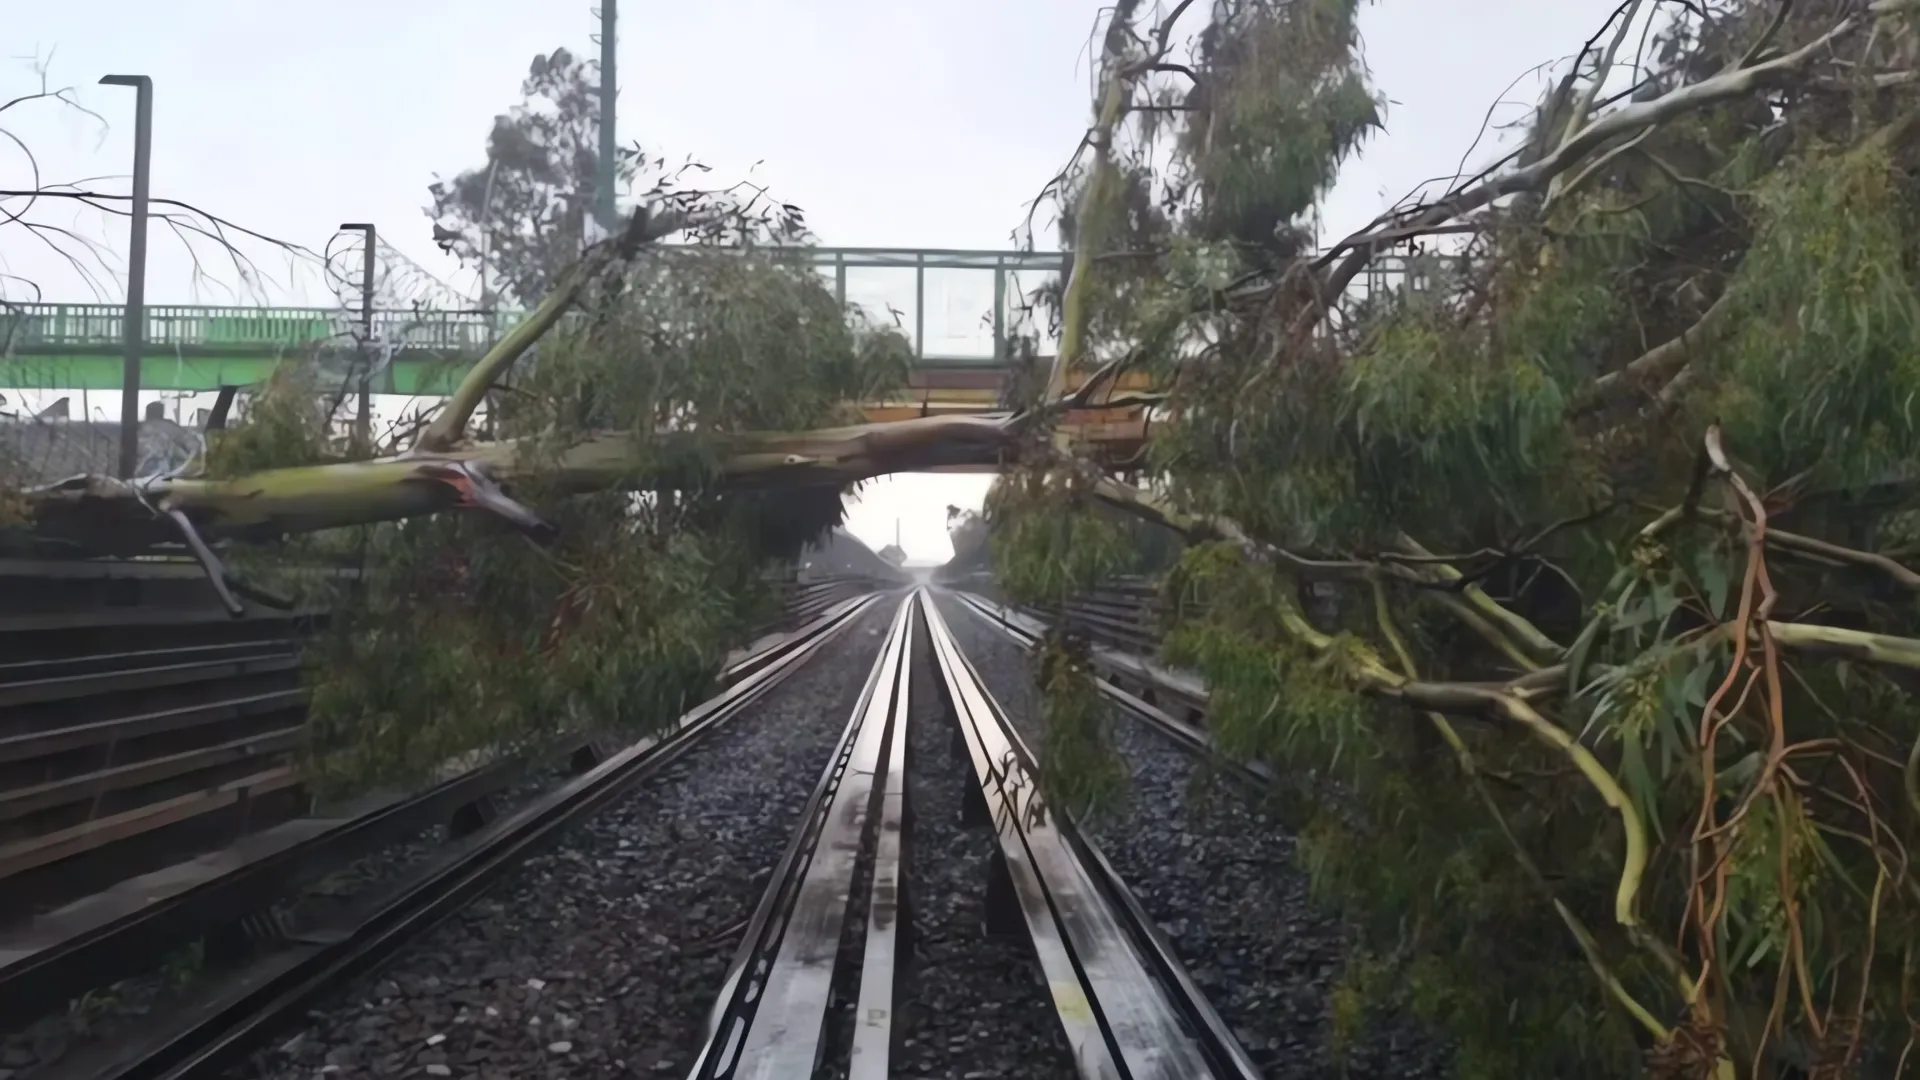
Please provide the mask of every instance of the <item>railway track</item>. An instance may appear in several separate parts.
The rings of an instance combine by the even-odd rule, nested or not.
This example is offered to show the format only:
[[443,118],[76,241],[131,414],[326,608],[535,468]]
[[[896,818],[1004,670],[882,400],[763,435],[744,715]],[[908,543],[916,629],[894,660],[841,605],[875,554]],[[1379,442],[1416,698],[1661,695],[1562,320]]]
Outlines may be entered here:
[[[475,900],[508,869],[552,842],[558,834],[680,758],[778,686],[865,614],[879,598],[870,595],[843,602],[802,628],[772,640],[763,650],[736,661],[729,670],[735,680],[721,693],[680,718],[672,728],[610,756],[574,780],[477,830],[452,854],[402,882],[381,904],[357,913],[354,922],[302,935],[254,963],[216,992],[182,1010],[160,1030],[62,1062],[45,1076],[90,1080],[210,1076],[235,1063],[262,1040],[297,1018],[327,993],[391,958],[394,951]],[[65,980],[86,950],[69,947],[21,957],[1,972],[19,987],[36,975]],[[150,934],[169,916],[190,917],[184,900],[163,910],[140,913]],[[296,844],[285,861],[296,862],[303,852]],[[79,943],[97,950],[103,935]]]
[[871,886],[864,957],[858,968],[859,1025],[848,1055],[850,1076],[886,1077],[898,906],[900,795],[911,644],[917,597],[901,602],[858,702],[804,809],[801,820],[747,926],[720,992],[705,1044],[689,1076],[703,1080],[811,1076],[821,1055],[844,929],[870,834],[879,826],[866,876]]
[[[827,1075],[870,1080],[896,1075],[890,1062],[900,969],[913,961],[900,936],[903,838],[908,821],[905,767],[915,622],[924,619],[927,655],[974,781],[970,817],[995,833],[999,854],[987,879],[973,884],[987,893],[988,921],[1025,930],[1075,1069],[1082,1077],[1168,1080],[1259,1075],[1105,859],[1066,819],[1051,811],[1036,784],[1034,760],[969,663],[926,593],[920,590],[903,603],[840,741],[747,930],[720,994],[691,1080],[769,1080]],[[836,1026],[833,1005],[851,1014]]]
[[1260,1075],[1109,862],[1064,813],[1048,804],[1037,783],[1037,760],[962,651],[938,609],[923,594],[923,604],[950,706],[959,722],[1003,853],[1008,885],[1029,931],[1083,1077],[1256,1077]]
[[[1336,1021],[1329,1006],[1350,954],[1348,929],[1313,902],[1286,817],[1276,814],[1276,777],[1266,766],[1217,754],[1205,724],[1206,688],[1195,679],[1105,643],[1090,649],[1099,691],[1109,706],[1108,739],[1130,775],[1126,796],[1082,825],[1100,846],[1262,1073],[1273,1080],[1307,1080],[1337,1074],[1422,1078],[1448,1075],[1448,1050],[1436,1033],[1392,1009],[1372,1009],[1361,1025],[1351,1016]],[[969,655],[989,669],[989,682],[1006,693],[1011,711],[1035,737],[1042,733],[1025,657],[1046,626],[1031,614],[1009,610],[975,594],[947,593],[939,601],[952,616]]]
[[[662,736],[614,755],[571,783],[488,825],[351,922],[284,944],[227,985],[144,1037],[73,1059],[38,1080],[310,1075],[344,1070],[417,1075],[615,1075],[637,1071],[715,1080],[751,1077],[1042,1076],[1161,1080],[1262,1075],[1110,860],[1038,790],[1034,757],[925,589],[889,602],[873,595],[839,605],[807,626],[728,666],[735,685]],[[691,766],[674,764],[801,669],[845,688],[837,729],[764,717]],[[932,814],[932,850],[991,852],[958,873],[930,874],[915,831]],[[926,977],[990,956],[997,977],[938,987]],[[536,879],[517,871],[512,904],[480,903],[514,866],[543,851]],[[859,680],[846,665],[869,646],[830,644],[857,623],[879,638]],[[950,775],[938,776],[959,805],[931,805],[925,768],[937,760]],[[718,816],[681,800],[709,798],[702,785],[736,785]],[[968,927],[938,926],[914,915],[919,909],[968,912]],[[625,796],[654,774],[674,778],[656,799]],[[756,800],[754,768],[792,773],[773,788]],[[578,826],[603,811],[621,820],[610,833]],[[705,980],[706,1023],[684,989]],[[784,850],[757,846],[771,824],[785,832]],[[673,923],[707,922],[709,930],[663,934]],[[818,691],[773,710],[792,718]],[[1012,1058],[992,1055],[1010,1036],[1022,1047]]]

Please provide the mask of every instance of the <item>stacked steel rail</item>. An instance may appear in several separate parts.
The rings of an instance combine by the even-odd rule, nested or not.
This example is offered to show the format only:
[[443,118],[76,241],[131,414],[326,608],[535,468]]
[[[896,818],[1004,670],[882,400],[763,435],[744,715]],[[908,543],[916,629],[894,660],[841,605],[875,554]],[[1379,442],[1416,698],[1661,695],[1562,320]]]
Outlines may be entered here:
[[0,898],[0,923],[44,911],[115,882],[300,815],[306,805],[289,757],[305,721],[299,675],[299,646],[325,614],[251,609],[236,619],[218,606],[198,567],[165,561],[59,562],[0,560]]
[[[406,802],[399,793],[315,814],[294,766],[292,753],[304,736],[306,696],[300,678],[300,649],[326,619],[325,611],[278,611],[251,605],[237,618],[219,606],[198,565],[186,560],[0,560],[0,936],[14,925],[242,842],[257,854],[281,838]],[[735,658],[753,653],[876,583],[852,575],[780,586],[784,614],[760,631],[761,639]],[[470,762],[450,765],[445,777],[462,801],[441,807],[477,806],[508,782],[508,768],[473,775]],[[583,737],[549,749],[562,760],[577,754],[590,766],[594,754]]]

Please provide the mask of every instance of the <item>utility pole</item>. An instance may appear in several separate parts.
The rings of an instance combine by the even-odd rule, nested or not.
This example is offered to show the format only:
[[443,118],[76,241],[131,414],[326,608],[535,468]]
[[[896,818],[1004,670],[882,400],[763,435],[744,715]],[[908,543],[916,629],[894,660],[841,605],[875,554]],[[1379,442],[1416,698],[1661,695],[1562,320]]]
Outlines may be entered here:
[[491,345],[493,328],[493,308],[494,304],[489,282],[488,271],[490,257],[491,223],[491,204],[498,161],[491,153],[483,191],[482,209],[480,214],[481,240],[479,266],[480,307],[489,317],[489,345]]
[[365,236],[361,290],[362,296],[361,329],[356,368],[359,383],[356,418],[353,435],[355,449],[371,450],[371,414],[370,391],[372,360],[376,246],[377,230],[373,223],[342,223],[340,231],[363,231]]
[[127,287],[123,320],[123,376],[118,476],[125,480],[133,480],[138,466],[138,437],[140,422],[138,399],[141,382],[141,358],[145,343],[145,310],[144,287],[150,195],[153,87],[151,78],[143,75],[107,75],[99,83],[136,88],[135,155],[133,177]]
[[617,230],[615,195],[617,145],[616,134],[616,40],[617,0],[600,0],[600,73],[599,152],[596,182],[596,215],[606,235],[612,235]]

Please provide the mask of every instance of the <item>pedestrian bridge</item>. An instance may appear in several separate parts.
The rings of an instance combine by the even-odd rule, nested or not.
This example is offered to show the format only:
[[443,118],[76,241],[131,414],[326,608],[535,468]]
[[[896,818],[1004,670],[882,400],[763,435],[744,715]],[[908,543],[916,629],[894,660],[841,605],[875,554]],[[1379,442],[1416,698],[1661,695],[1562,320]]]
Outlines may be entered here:
[[[141,390],[174,393],[260,385],[284,359],[324,352],[343,360],[346,379],[360,355],[372,356],[369,390],[377,394],[437,396],[449,393],[476,359],[526,317],[524,311],[381,309],[378,287],[369,336],[363,310],[352,308],[148,305],[142,335]],[[1061,253],[859,248],[795,248],[779,255],[805,261],[822,274],[843,306],[851,299],[880,321],[890,315],[914,347],[908,386],[888,400],[860,403],[870,421],[894,420],[923,415],[988,411],[996,407],[1011,368],[1008,326],[1021,296],[1064,267]],[[36,303],[0,307],[0,389],[117,392],[122,387],[124,307],[99,303]],[[1068,417],[1074,434],[1122,455],[1136,452],[1145,434],[1145,417],[1136,410],[1101,410]],[[1143,375],[1122,379],[1117,391],[1145,390]],[[945,317],[929,320],[929,287]]]

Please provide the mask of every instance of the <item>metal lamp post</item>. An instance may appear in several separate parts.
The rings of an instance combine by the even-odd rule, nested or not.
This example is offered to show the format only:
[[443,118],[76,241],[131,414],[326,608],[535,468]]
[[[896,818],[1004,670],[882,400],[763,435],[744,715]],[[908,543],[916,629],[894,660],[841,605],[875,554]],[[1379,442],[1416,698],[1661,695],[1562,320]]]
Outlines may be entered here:
[[371,444],[371,419],[370,386],[371,378],[377,229],[372,223],[343,223],[339,228],[343,231],[362,231],[365,235],[362,277],[361,337],[358,352],[358,395],[354,437],[357,448],[369,448]]
[[99,80],[101,84],[135,87],[136,95],[135,156],[134,162],[127,287],[123,320],[123,381],[121,407],[121,437],[118,472],[122,479],[132,480],[138,467],[138,437],[140,420],[138,402],[141,379],[141,359],[145,341],[145,309],[144,286],[149,212],[153,86],[151,78],[143,75],[108,75]]

